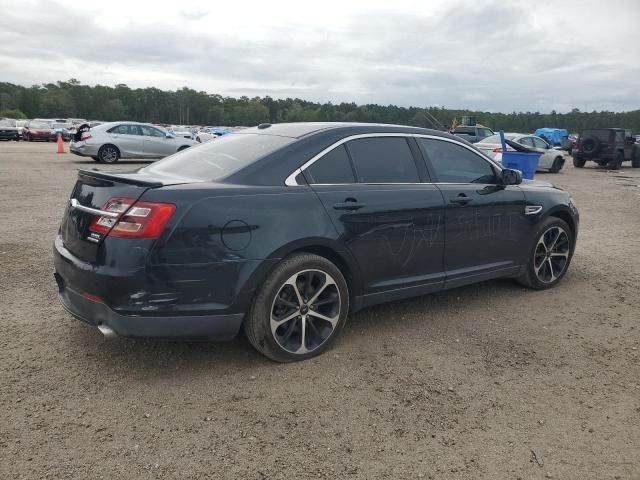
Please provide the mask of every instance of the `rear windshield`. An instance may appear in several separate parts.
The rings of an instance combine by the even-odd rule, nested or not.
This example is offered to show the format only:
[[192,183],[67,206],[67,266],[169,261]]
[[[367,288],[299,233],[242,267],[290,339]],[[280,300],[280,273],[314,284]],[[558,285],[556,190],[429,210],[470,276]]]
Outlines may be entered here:
[[258,134],[229,134],[219,138],[214,142],[208,142],[198,146],[191,147],[157,162],[143,169],[144,172],[175,176],[196,181],[218,180],[226,177],[293,142],[293,138]]
[[593,130],[586,130],[582,132],[582,138],[593,137],[595,137],[604,142],[608,142],[610,138],[611,130],[601,130],[595,129]]

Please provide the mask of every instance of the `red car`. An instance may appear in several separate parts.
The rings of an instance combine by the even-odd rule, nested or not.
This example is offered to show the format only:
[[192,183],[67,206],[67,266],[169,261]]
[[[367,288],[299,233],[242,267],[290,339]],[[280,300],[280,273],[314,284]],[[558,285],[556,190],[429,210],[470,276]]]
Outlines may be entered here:
[[23,140],[28,141],[56,141],[55,132],[50,125],[44,122],[33,121],[28,123],[24,126],[23,133]]

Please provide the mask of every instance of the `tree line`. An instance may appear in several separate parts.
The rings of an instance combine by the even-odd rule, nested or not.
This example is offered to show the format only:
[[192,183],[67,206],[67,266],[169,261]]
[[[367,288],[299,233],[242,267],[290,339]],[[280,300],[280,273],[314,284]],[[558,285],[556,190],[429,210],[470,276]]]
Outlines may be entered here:
[[434,107],[401,107],[393,105],[342,103],[319,103],[296,98],[276,99],[269,96],[251,98],[244,96],[237,98],[193,90],[186,87],[172,92],[152,87],[133,89],[122,83],[113,87],[100,85],[89,86],[72,79],[27,87],[4,82],[0,84],[0,116],[16,118],[80,118],[105,121],[126,120],[165,124],[252,126],[264,122],[332,121],[389,123],[434,128],[433,116],[443,126],[449,126],[455,117],[459,122],[462,116],[473,116],[481,124],[497,130],[531,132],[540,127],[559,127],[576,133],[585,128],[610,127],[621,127],[640,132],[640,110],[621,112],[598,111],[582,112],[576,108],[568,113],[513,112],[509,113],[485,112]]

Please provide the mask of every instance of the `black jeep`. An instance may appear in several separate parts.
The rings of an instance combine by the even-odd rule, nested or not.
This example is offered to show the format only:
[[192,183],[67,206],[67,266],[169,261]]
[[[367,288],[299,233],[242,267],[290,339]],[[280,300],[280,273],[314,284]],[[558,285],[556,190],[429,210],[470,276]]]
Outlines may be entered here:
[[573,150],[573,163],[575,167],[582,168],[588,160],[594,161],[600,166],[615,170],[621,167],[623,161],[631,161],[634,168],[640,168],[640,145],[636,144],[631,131],[618,128],[585,129],[580,135],[576,146]]

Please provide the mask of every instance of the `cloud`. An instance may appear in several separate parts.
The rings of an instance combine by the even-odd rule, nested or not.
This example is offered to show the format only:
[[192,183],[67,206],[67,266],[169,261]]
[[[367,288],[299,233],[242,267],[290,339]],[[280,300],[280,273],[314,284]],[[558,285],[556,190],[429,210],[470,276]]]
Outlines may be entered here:
[[571,108],[625,110],[640,108],[636,79],[640,76],[640,30],[628,17],[639,19],[640,5],[632,0],[608,1],[606,17],[610,24],[602,21],[601,3],[593,2],[527,2],[467,1],[402,3],[390,7],[375,1],[334,9],[340,3],[304,15],[301,9],[239,5],[213,11],[206,3],[190,5],[188,9],[154,3],[115,4],[108,9],[90,3],[81,6],[34,1],[23,9],[11,8],[0,0],[0,81],[31,84],[76,78],[86,83],[124,84],[174,89],[185,86],[214,93],[244,95],[296,96],[310,100],[426,106],[432,105],[493,111],[565,111]]

